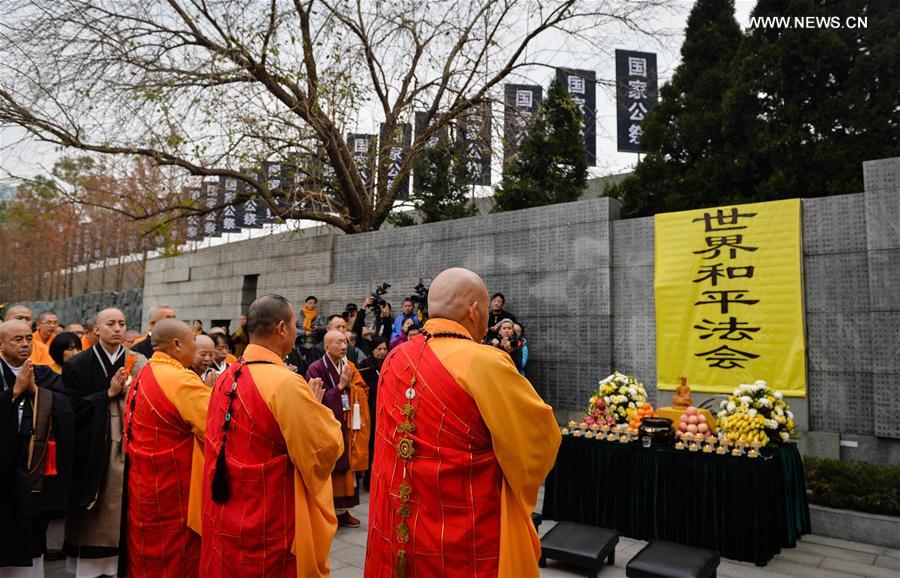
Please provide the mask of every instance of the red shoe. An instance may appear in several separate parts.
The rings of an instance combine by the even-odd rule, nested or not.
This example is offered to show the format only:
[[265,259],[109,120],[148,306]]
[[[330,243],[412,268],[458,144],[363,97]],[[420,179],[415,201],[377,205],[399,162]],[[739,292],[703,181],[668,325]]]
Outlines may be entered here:
[[338,524],[341,527],[353,528],[357,528],[361,526],[361,522],[357,519],[352,516],[349,512],[345,512],[337,516]]

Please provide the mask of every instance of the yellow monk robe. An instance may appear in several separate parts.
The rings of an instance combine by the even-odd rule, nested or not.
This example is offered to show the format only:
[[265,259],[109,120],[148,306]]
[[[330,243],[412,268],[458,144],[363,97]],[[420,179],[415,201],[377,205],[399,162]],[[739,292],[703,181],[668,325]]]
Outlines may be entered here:
[[[256,363],[245,365],[243,371],[249,370],[250,376],[256,388],[263,404],[270,410],[271,416],[258,415],[257,420],[274,419],[286,445],[288,458],[293,465],[294,531],[290,553],[295,555],[297,577],[329,576],[328,556],[337,527],[337,519],[334,512],[331,473],[343,447],[340,423],[334,417],[331,411],[316,400],[304,378],[286,368],[279,354],[259,345],[251,344],[244,351],[243,360]],[[229,433],[227,447],[229,458],[252,466],[254,458],[266,460],[253,444],[274,446],[261,436],[254,434],[254,421],[242,422],[248,411],[239,409],[254,396],[239,387],[234,416],[234,426]],[[240,538],[233,542],[213,530],[204,534],[201,573],[208,567],[227,576],[229,568],[222,568],[226,564],[241,564]],[[206,451],[221,445],[221,429],[233,372],[229,369],[222,374],[213,390],[207,421]],[[223,505],[212,501],[210,489],[212,478],[207,465],[203,503],[204,524],[212,517],[240,516],[246,505],[239,494],[232,490],[230,498]],[[229,467],[232,484],[241,476],[231,461]],[[284,552],[274,552],[267,556],[267,562],[284,556]],[[254,491],[261,492],[267,490],[256,480]],[[257,509],[246,514],[252,517],[265,514]],[[282,504],[271,504],[272,508],[282,508]]]
[[[498,577],[539,577],[537,562],[540,556],[540,542],[531,519],[537,500],[538,490],[554,463],[561,440],[561,434],[550,406],[544,403],[528,380],[519,374],[509,356],[501,350],[476,343],[471,339],[439,338],[429,339],[428,346],[459,387],[474,401],[480,416],[490,433],[490,442],[501,471],[499,535],[499,559],[496,565]],[[376,462],[373,480],[373,503],[370,507],[370,518],[366,576],[393,576],[395,553],[385,555],[388,548],[398,549],[396,544],[387,545],[393,540],[394,528],[387,523],[389,509],[378,494],[386,485],[377,478],[390,474],[390,464]],[[391,422],[390,382],[394,378],[386,368],[393,364],[402,369],[415,364],[421,348],[418,338],[391,353],[382,370],[378,394],[378,410],[375,459],[393,460],[396,453],[390,448],[379,450],[379,445],[395,426]],[[430,319],[424,326],[429,334],[450,332],[471,337],[462,325],[448,319]],[[417,435],[424,434],[425,425],[416,412]],[[439,563],[432,557],[426,557],[426,565]],[[443,544],[448,549],[471,545]],[[430,511],[441,511],[441,504],[435,504]],[[417,519],[417,524],[440,522]],[[412,494],[417,495],[414,472]],[[390,356],[397,356],[396,363],[391,363]],[[405,546],[409,555],[411,542]],[[412,461],[414,471],[417,456]],[[421,376],[427,382],[428,376]]]
[[49,346],[41,341],[40,342],[38,333],[36,331],[32,343],[32,352],[29,358],[34,365],[41,365],[52,366],[54,362],[49,352]]
[[[194,484],[200,490],[204,471],[203,447],[210,390],[196,374],[162,351],[156,351],[131,388],[126,406],[125,427],[126,447],[130,462],[128,481],[128,523],[126,529],[129,576],[167,576],[187,578],[198,574],[200,551],[201,493],[189,490]],[[148,503],[160,506],[147,508]]]

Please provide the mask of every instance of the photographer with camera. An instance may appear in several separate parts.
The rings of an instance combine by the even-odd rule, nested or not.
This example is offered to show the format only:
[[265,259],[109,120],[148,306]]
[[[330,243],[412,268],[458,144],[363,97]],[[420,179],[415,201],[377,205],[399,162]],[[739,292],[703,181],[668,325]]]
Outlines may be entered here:
[[411,319],[414,327],[421,328],[421,324],[418,315],[414,308],[414,303],[412,298],[404,298],[401,312],[394,321],[391,336],[391,340],[392,340],[403,334],[403,326],[407,319]]
[[[372,342],[379,338],[387,343],[390,339],[394,320],[391,314],[391,305],[383,298],[391,284],[382,283],[373,293],[364,300],[361,308],[357,311],[354,321],[351,325],[351,331],[360,337],[356,345],[367,355],[370,355],[373,348]],[[366,317],[371,312],[373,321],[367,324]]]

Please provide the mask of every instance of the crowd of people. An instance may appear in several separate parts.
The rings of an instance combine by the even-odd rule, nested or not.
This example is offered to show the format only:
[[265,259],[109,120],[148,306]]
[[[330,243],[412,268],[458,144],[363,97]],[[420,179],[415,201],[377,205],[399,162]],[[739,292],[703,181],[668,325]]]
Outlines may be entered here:
[[[2,515],[11,522],[0,525],[0,576],[43,576],[44,554],[66,555],[68,570],[77,577],[116,576],[272,575],[326,575],[330,526],[359,527],[351,509],[358,505],[360,488],[375,492],[372,462],[378,457],[379,401],[386,359],[434,336],[433,324],[412,299],[404,299],[396,317],[389,302],[370,296],[359,307],[349,303],[341,314],[321,315],[316,296],[309,296],[297,312],[280,296],[257,299],[234,329],[216,326],[204,331],[202,321],[180,322],[173,306],[151,306],[146,333],[128,330],[123,312],[109,307],[81,323],[62,324],[57,314],[47,310],[36,316],[23,304],[7,308],[0,330],[0,430],[2,434]],[[506,309],[503,293],[491,296],[483,336],[461,329],[456,335],[501,350],[524,377],[529,351],[521,323]],[[238,502],[251,519],[237,537],[218,531],[200,541],[201,526],[222,527],[234,522],[221,505]],[[269,514],[259,501],[258,485],[271,483],[283,501],[292,495],[294,519],[287,521],[285,512]],[[266,537],[278,535],[296,534],[288,551]],[[534,404],[531,385],[523,394]],[[272,421],[259,417],[267,407]],[[246,540],[254,527],[261,535]]]

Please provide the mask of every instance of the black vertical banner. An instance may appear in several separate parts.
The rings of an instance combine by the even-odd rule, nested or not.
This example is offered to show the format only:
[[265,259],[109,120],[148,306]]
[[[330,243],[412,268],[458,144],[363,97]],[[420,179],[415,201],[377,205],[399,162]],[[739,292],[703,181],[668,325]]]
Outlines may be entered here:
[[[433,125],[437,119],[436,117],[431,119],[431,122],[426,124],[427,111],[416,111],[414,115],[415,123],[415,134],[417,138],[425,132],[429,126]],[[430,148],[435,147],[440,139],[444,137],[447,134],[448,128],[446,124],[438,130],[425,142],[424,146]]]
[[642,152],[640,141],[642,134],[642,121],[650,110],[656,105],[658,97],[657,61],[655,53],[621,50],[616,50],[616,91],[617,125],[617,150],[621,152]]
[[[236,223],[239,228],[260,228],[262,224],[258,222],[257,207],[259,203],[258,198],[247,198],[254,195],[255,191],[251,185],[243,180],[237,180],[237,194],[247,199],[236,206],[235,217]],[[249,173],[249,169],[242,168],[241,171],[245,175]]]
[[[199,240],[203,238],[203,217],[197,214],[189,214],[187,221],[187,240]],[[189,187],[188,193],[191,204],[194,209],[203,209],[205,201],[201,197],[201,188],[197,187]]]
[[491,180],[491,105],[488,101],[472,107],[459,118],[457,136],[459,144],[465,156],[468,170],[470,175],[470,184],[485,186],[490,186]]
[[539,109],[542,99],[542,86],[536,85],[506,84],[504,88],[504,138],[503,159],[504,169],[517,156],[521,142],[529,129]]
[[569,94],[574,102],[578,105],[583,117],[583,131],[589,166],[596,166],[596,75],[594,71],[562,68],[557,68],[557,80]]
[[[396,126],[392,135],[388,135],[384,123],[380,125],[380,144],[381,150],[385,150],[388,157],[387,172],[385,176],[388,190],[392,187],[394,182],[399,175],[400,169],[410,152],[412,137],[412,126],[408,123],[402,123]],[[403,201],[409,199],[410,180],[408,174],[397,187],[395,199]]]
[[201,182],[201,201],[202,205],[207,211],[202,220],[202,233],[204,237],[216,237],[221,236],[221,230],[217,225],[217,215],[218,211],[214,210],[220,201],[218,197],[219,189],[218,182],[208,181]]
[[353,157],[354,161],[367,190],[371,191],[374,186],[375,164],[375,154],[377,147],[377,135],[371,134],[349,133],[347,137],[347,144]]
[[225,206],[222,212],[222,231],[226,233],[239,232],[240,228],[237,218],[237,197],[238,183],[237,179],[230,177],[220,177],[219,185],[221,190],[221,195]]

